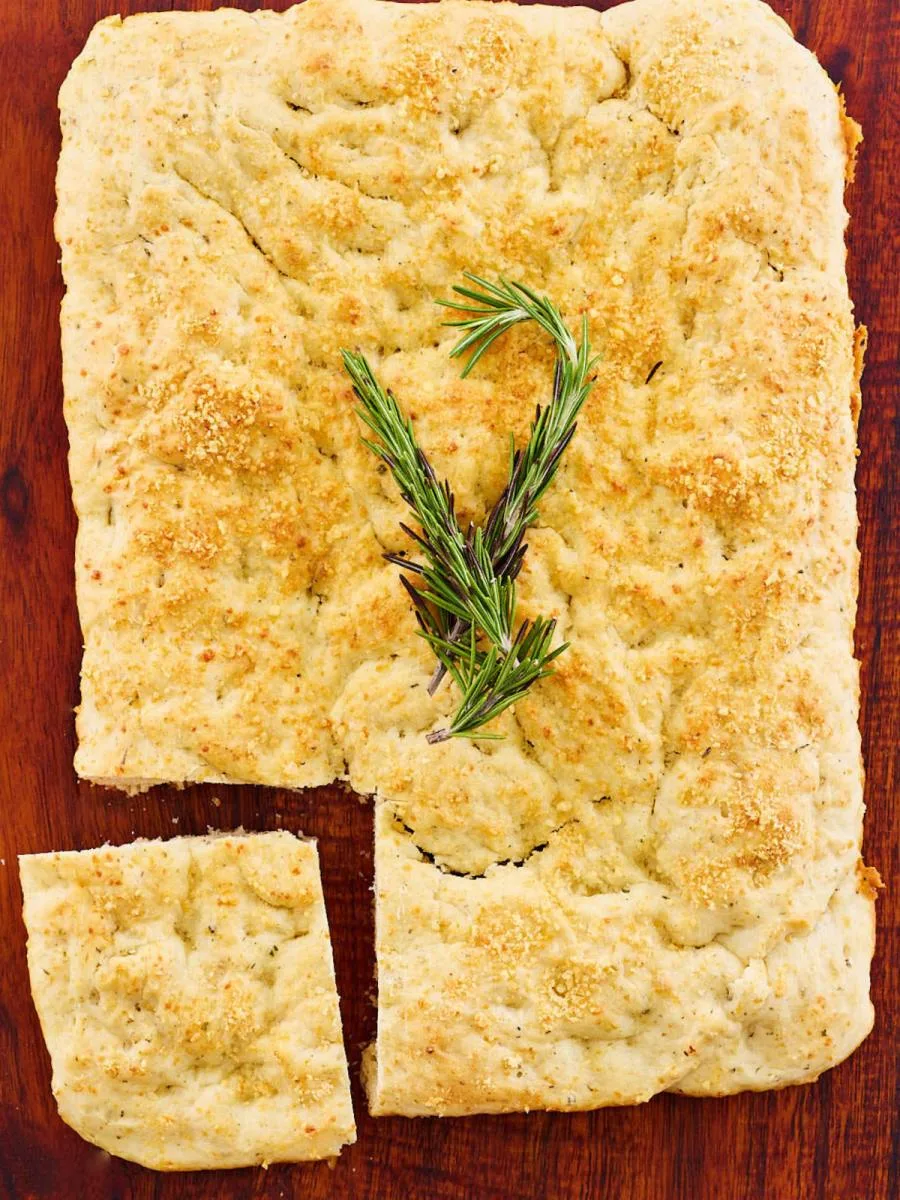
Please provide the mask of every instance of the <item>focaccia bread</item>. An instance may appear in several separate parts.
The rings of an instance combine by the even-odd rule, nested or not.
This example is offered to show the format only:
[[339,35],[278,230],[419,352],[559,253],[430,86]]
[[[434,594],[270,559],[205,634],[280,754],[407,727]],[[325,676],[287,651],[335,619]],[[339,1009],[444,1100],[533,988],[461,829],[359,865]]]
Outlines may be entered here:
[[[847,1054],[869,1030],[873,905],[859,859],[862,807],[857,668],[852,649],[857,563],[853,472],[860,354],[845,277],[843,184],[858,134],[825,74],[768,8],[754,0],[639,0],[609,12],[466,2],[405,6],[366,0],[312,0],[286,13],[159,14],[100,23],[63,87],[58,229],[67,284],[62,338],[73,488],[79,519],[76,578],[85,641],[77,771],[94,780],[140,789],[158,780],[245,780],[298,788],[345,776],[359,792],[375,793],[380,1032],[368,1075],[374,1112],[440,1113],[633,1102],[666,1088],[711,1094],[809,1080]],[[360,348],[413,415],[420,444],[453,485],[462,519],[481,520],[504,484],[510,431],[521,442],[550,385],[551,347],[529,326],[510,332],[460,381],[437,305],[465,271],[520,280],[552,296],[571,321],[586,313],[601,360],[596,385],[533,531],[520,582],[521,615],[555,615],[569,647],[555,670],[497,723],[503,742],[425,744],[457,700],[449,682],[431,699],[425,687],[432,665],[386,551],[402,548],[403,504],[364,446],[338,350]]]
[[331,1157],[356,1138],[316,846],[283,832],[194,837],[20,857],[31,988],[52,1062],[54,1091],[61,1117],[83,1137],[111,1153],[159,1170],[222,1168]]

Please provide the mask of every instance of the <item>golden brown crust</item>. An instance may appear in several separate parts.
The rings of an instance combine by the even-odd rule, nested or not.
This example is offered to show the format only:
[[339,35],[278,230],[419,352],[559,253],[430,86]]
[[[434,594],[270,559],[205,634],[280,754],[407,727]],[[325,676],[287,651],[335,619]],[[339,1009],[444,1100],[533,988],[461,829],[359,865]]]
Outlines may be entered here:
[[884,889],[884,883],[877,869],[868,866],[860,859],[857,863],[857,875],[860,893],[867,899],[873,901],[877,898],[878,892]]
[[868,331],[865,325],[860,324],[854,331],[853,351],[854,361],[854,385],[851,395],[851,411],[854,427],[858,427],[862,401],[860,385],[865,363],[865,356],[868,343]]
[[[312,0],[286,14],[175,14],[100,25],[65,85],[58,227],[68,288],[63,329],[85,653],[77,767],[84,776],[125,785],[217,778],[303,787],[345,773],[357,791],[377,792],[379,1039],[369,1085],[374,1111],[430,1112],[634,1102],[665,1088],[718,1092],[810,1079],[853,1047],[869,1028],[870,902],[854,890],[862,808],[855,662],[854,327],[844,270],[846,125],[831,82],[778,18],[756,0],[639,0],[608,12],[459,2],[410,7],[365,0]],[[434,304],[466,270],[521,278],[587,318],[602,358],[595,390],[533,533],[521,581],[522,612],[554,614],[570,646],[554,674],[503,718],[501,744],[424,744],[455,700],[449,686],[427,698],[428,658],[383,549],[397,549],[403,506],[364,448],[337,350],[360,347],[415,415],[417,432],[440,472],[452,478],[463,518],[480,518],[502,487],[510,429],[520,439],[549,382],[550,350],[529,328],[513,331],[464,382],[447,356],[452,337]],[[821,973],[821,1007],[794,986],[811,964]]]
[[846,102],[842,91],[837,88],[840,108],[840,118],[846,157],[845,172],[845,177],[848,183],[854,181],[858,150],[864,139],[862,128],[856,121],[849,117],[846,111]]
[[20,864],[32,991],[53,1065],[53,1088],[62,1118],[88,1140],[114,1154],[159,1170],[231,1167],[330,1157],[356,1138],[315,845],[279,832],[175,839],[75,852],[21,856]]

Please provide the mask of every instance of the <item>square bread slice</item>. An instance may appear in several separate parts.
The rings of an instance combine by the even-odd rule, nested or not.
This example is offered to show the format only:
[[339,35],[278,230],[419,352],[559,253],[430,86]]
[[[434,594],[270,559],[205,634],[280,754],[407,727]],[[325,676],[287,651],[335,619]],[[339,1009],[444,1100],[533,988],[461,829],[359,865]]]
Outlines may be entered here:
[[[854,477],[861,349],[845,278],[843,186],[858,136],[825,72],[757,0],[637,0],[610,11],[470,2],[410,5],[363,0],[311,0],[285,13],[163,13],[100,23],[63,86],[58,228],[67,291],[61,320],[72,486],[79,519],[76,574],[85,647],[76,767],[81,776],[135,790],[157,781],[242,780],[297,788],[345,776],[359,793],[377,793],[379,1040],[368,1074],[375,1112],[441,1113],[636,1102],[666,1087],[704,1095],[808,1080],[847,1054],[870,1029],[871,884],[860,862],[862,779],[853,637],[857,579]],[[405,507],[364,446],[339,348],[362,349],[405,406],[438,473],[451,479],[462,518],[480,521],[505,485],[511,432],[520,445],[551,384],[551,348],[528,326],[499,339],[465,381],[447,355],[455,337],[436,304],[467,271],[519,280],[551,295],[571,321],[585,314],[601,358],[593,391],[533,530],[518,588],[522,616],[554,615],[569,647],[542,682],[497,723],[501,743],[425,742],[457,701],[450,682],[428,697],[429,656],[385,551],[401,549]]]
[[54,1092],[62,1119],[86,1139],[113,1154],[161,1171],[224,1168],[331,1157],[356,1138],[316,846],[284,832],[193,837],[19,857],[32,993],[52,1062]]

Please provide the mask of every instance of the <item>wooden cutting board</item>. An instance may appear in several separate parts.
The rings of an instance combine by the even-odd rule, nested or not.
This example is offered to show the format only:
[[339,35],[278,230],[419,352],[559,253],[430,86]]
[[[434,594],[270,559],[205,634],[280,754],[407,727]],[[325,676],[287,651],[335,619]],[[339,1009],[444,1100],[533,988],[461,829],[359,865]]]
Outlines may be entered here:
[[[660,1097],[640,1109],[459,1119],[370,1119],[357,1082],[361,1047],[374,1036],[370,807],[338,787],[299,795],[255,787],[164,789],[133,800],[77,782],[72,769],[80,644],[73,585],[74,518],[70,502],[61,398],[58,311],[62,288],[52,231],[54,170],[58,151],[57,89],[95,21],[113,12],[216,4],[138,0],[0,0],[0,939],[0,1197],[106,1200],[353,1197],[359,1200],[602,1200],[883,1200],[900,1195],[897,1117],[898,904],[890,888],[879,903],[879,944],[872,985],[878,1014],[875,1032],[851,1060],[808,1087],[721,1100]],[[164,1177],[115,1159],[82,1141],[59,1120],[51,1097],[49,1063],[29,995],[16,854],[239,826],[251,829],[286,827],[318,835],[360,1136],[333,1168],[326,1163]],[[891,456],[899,442],[896,365],[900,348],[900,263],[892,191],[900,145],[898,78],[900,9],[893,0],[776,0],[775,6],[843,88],[850,113],[863,124],[866,139],[851,192],[850,279],[859,317],[870,328],[858,476],[863,560],[857,646],[862,662],[862,723],[867,775],[866,859],[895,881],[898,835],[894,804],[900,736],[900,530]]]

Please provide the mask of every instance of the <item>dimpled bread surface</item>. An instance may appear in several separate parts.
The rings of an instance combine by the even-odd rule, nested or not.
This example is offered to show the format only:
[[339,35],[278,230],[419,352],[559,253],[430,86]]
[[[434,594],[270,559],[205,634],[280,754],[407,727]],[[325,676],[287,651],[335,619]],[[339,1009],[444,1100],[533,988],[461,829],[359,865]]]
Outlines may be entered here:
[[52,1062],[54,1091],[62,1118],[87,1140],[116,1155],[159,1170],[232,1167],[330,1157],[356,1138],[316,847],[284,831],[260,834],[189,837],[73,852],[27,855],[20,858],[32,990]]
[[[442,1114],[639,1102],[664,1089],[709,1095],[809,1081],[847,1055],[871,1028],[872,878],[860,864],[862,781],[853,637],[857,571],[854,472],[861,350],[846,286],[843,189],[858,136],[825,72],[766,6],[753,0],[637,0],[606,12],[447,0],[411,6],[366,0],[312,0],[285,13],[156,14],[100,23],[63,86],[58,231],[67,286],[62,325],[73,491],[79,518],[76,572],[85,648],[76,768],[86,778],[137,791],[159,781],[245,781],[297,788],[343,779],[375,797],[379,1022],[366,1073],[372,1111]],[[468,271],[520,280],[551,296],[572,323],[586,313],[597,352],[596,383],[529,541],[518,594],[521,616],[554,616],[569,647],[546,679],[496,723],[504,741],[425,743],[458,700],[451,683],[427,696],[432,662],[385,551],[403,549],[404,503],[365,446],[338,350],[361,349],[413,418],[421,446],[454,487],[462,520],[481,521],[505,484],[511,432],[520,445],[551,386],[552,346],[530,325],[506,334],[462,381],[439,299]]]

